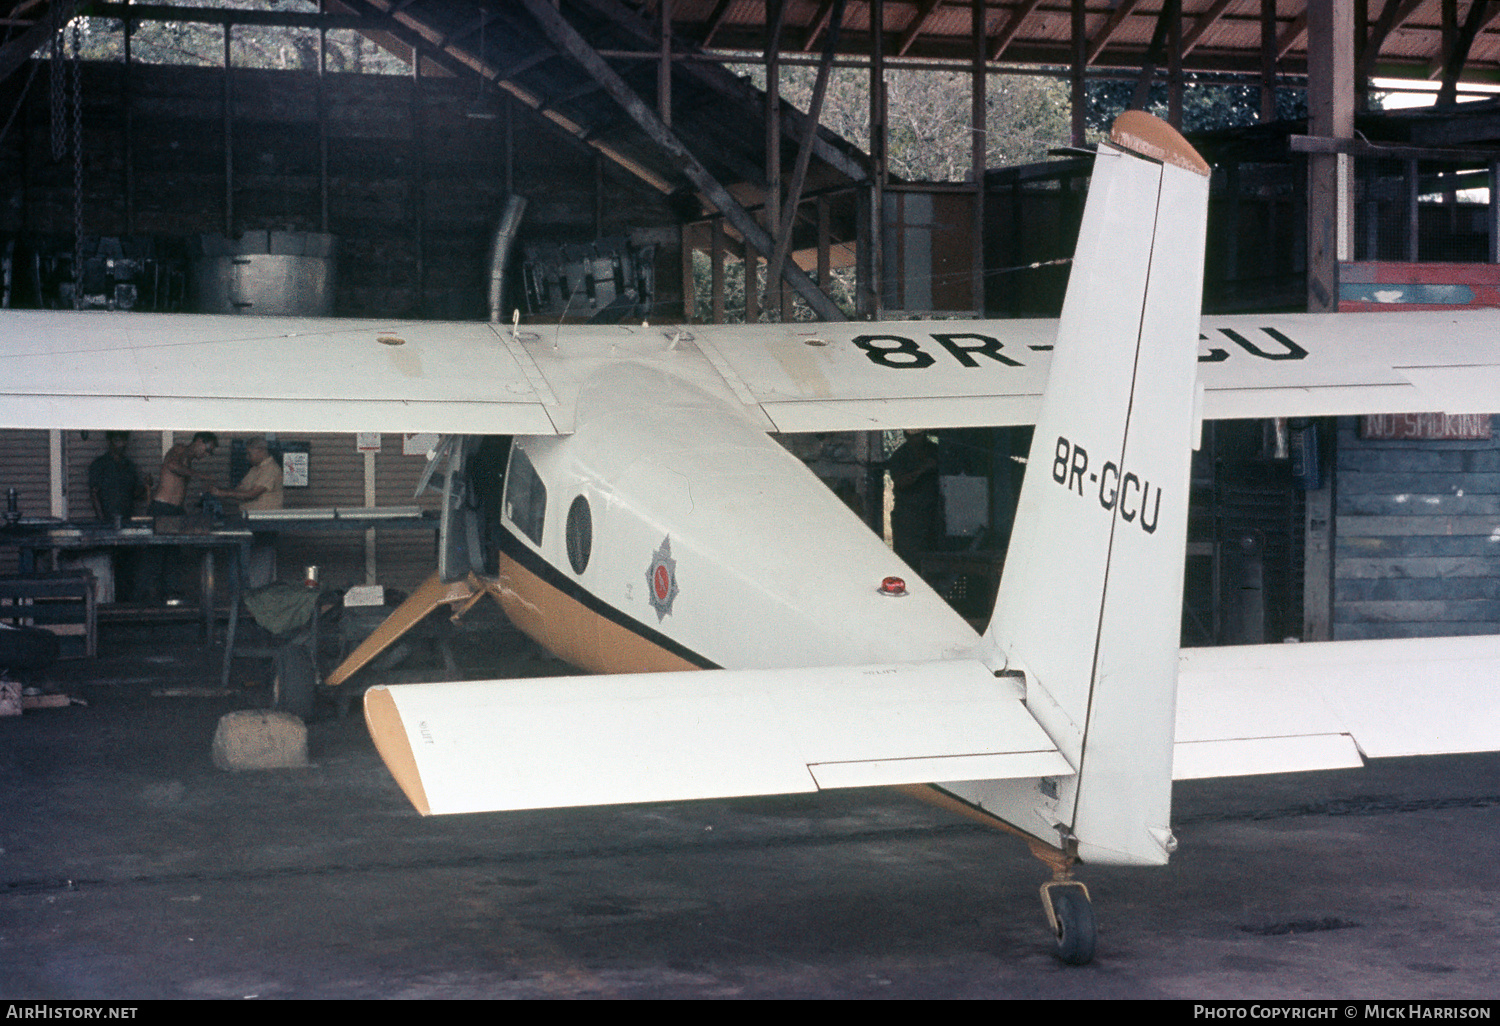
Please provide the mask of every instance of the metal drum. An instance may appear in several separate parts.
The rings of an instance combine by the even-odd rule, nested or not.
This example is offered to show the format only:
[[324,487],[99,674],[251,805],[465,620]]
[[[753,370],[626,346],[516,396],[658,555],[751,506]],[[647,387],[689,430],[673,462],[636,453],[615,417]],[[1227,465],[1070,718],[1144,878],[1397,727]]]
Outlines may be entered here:
[[193,260],[189,300],[192,309],[204,313],[237,313],[265,315],[332,316],[336,278],[336,237],[326,234],[289,231],[253,231],[231,240],[221,235],[206,235],[199,237],[200,255]]

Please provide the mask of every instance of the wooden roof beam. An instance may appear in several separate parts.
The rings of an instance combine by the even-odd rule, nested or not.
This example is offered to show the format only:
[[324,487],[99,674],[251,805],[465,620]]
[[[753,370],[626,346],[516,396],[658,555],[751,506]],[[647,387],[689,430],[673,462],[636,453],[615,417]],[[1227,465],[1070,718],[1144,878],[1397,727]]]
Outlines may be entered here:
[[767,283],[780,283],[786,259],[793,245],[795,224],[801,204],[808,169],[819,122],[829,76],[836,54],[839,35],[845,12],[845,0],[837,0],[836,9],[819,65],[812,95],[805,117],[805,127],[793,174],[781,215],[775,251],[767,265]]
[[700,45],[705,48],[711,47],[714,37],[726,20],[732,0],[719,0],[708,20],[708,28]]
[[804,53],[811,52],[818,38],[828,26],[836,0],[821,0],[819,7],[809,25],[801,48]]
[[1362,82],[1370,77],[1382,47],[1392,31],[1404,24],[1425,0],[1388,0],[1381,14],[1357,55],[1356,80]]
[[412,47],[415,54],[420,44],[430,51],[422,54],[423,59],[466,69],[487,79],[560,129],[577,145],[590,147],[662,193],[669,194],[677,190],[674,185],[609,145],[589,138],[592,129],[576,122],[557,111],[546,109],[544,99],[514,82],[501,77],[498,70],[482,57],[450,45],[438,48],[435,41],[441,36],[433,27],[398,8],[403,6],[395,0],[342,0],[347,6],[377,18],[389,18],[389,31]]
[[1439,107],[1457,103],[1457,85],[1473,43],[1480,33],[1500,17],[1500,4],[1471,0],[1464,23],[1457,33],[1452,49],[1444,63],[1441,83],[1436,102]]
[[1142,110],[1146,109],[1156,70],[1165,57],[1175,15],[1180,19],[1180,3],[1175,11],[1172,0],[1165,0],[1156,20],[1152,38],[1141,66],[1130,104],[1131,110]]
[[1303,13],[1296,17],[1277,39],[1276,50],[1277,61],[1281,59],[1300,41],[1306,36],[1308,24],[1308,17],[1305,8]]
[[1440,79],[1448,59],[1454,51],[1459,29],[1458,0],[1440,0],[1440,40],[1437,53],[1428,61],[1427,76],[1431,81]]
[[1010,17],[991,43],[988,55],[988,61],[997,61],[1017,35],[1024,21],[1040,6],[1041,0],[1022,0],[1013,11]]
[[937,10],[941,6],[942,0],[920,0],[915,15],[899,39],[893,56],[902,57],[917,40]]
[[[743,110],[758,116],[763,103],[763,94],[743,80],[713,63],[688,60],[678,65],[679,71],[698,80],[709,88],[725,95],[742,105]],[[625,6],[617,0],[573,0],[577,5],[592,11],[599,17],[607,19],[616,28],[637,38],[640,44],[654,49],[659,43],[658,31],[642,22],[635,10]],[[858,160],[827,140],[820,138],[815,141],[815,156],[851,180],[857,182],[867,180],[869,170]],[[800,121],[796,119],[783,119],[783,130],[790,138],[800,141]],[[763,46],[763,40],[755,40],[754,47]]]
[[[1452,53],[1456,52],[1463,29],[1458,22],[1458,0],[1442,0],[1439,52],[1427,62],[1426,77],[1430,80],[1440,80],[1448,64]],[[1473,15],[1476,7],[1484,8],[1488,5],[1482,0],[1477,4],[1471,1],[1469,14]]]
[[765,0],[765,12],[768,20],[765,25],[767,33],[763,56],[768,64],[775,58],[779,58],[781,38],[785,22],[786,8],[791,0]]
[[[25,64],[37,50],[48,42],[62,22],[54,22],[53,9],[39,13],[38,20],[17,37],[0,45],[0,81],[4,80]],[[55,4],[61,5],[65,0],[54,0]],[[55,17],[61,17],[60,7]]]
[[1196,19],[1192,27],[1185,32],[1182,41],[1182,52],[1184,56],[1191,52],[1204,36],[1222,17],[1233,0],[1217,0],[1201,15]]
[[1088,43],[1086,54],[1086,64],[1092,64],[1139,5],[1140,0],[1123,0],[1113,10],[1103,26]]
[[[595,78],[641,129],[726,218],[754,248],[763,253],[773,252],[774,246],[768,234],[677,138],[548,0],[521,0],[522,4],[541,27],[553,44],[581,66],[590,76]],[[835,303],[794,263],[788,263],[783,270],[783,277],[821,319],[841,322],[847,319]]]

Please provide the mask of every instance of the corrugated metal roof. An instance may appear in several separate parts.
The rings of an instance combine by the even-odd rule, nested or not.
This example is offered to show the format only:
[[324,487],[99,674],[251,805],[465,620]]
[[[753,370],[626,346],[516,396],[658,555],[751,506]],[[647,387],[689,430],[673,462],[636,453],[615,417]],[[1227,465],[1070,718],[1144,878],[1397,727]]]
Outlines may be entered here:
[[[1183,0],[1183,34],[1189,45],[1185,60],[1187,70],[1257,72],[1260,64],[1262,0]],[[990,59],[1023,64],[1067,65],[1071,59],[1071,0],[984,0],[984,19]],[[1365,22],[1373,34],[1390,8],[1392,25],[1380,42],[1378,71],[1424,78],[1443,55],[1443,0],[1367,0]],[[966,60],[971,52],[971,2],[965,0],[886,0],[884,7],[885,52],[896,54],[905,35],[912,34],[906,57]],[[767,2],[760,0],[670,0],[674,30],[680,37],[717,48],[764,50]],[[1165,0],[1086,0],[1086,36],[1100,50],[1090,63],[1102,67],[1138,67],[1151,40]],[[1306,0],[1274,0],[1282,72],[1300,73],[1306,61]],[[1472,44],[1467,67],[1472,78],[1490,81],[1500,78],[1500,6],[1490,3],[1483,15],[1486,22]],[[786,0],[784,49],[807,49],[811,27],[825,20],[832,0]],[[871,47],[871,2],[848,0],[841,50],[851,54],[867,54]],[[658,10],[659,0],[645,0],[630,7],[649,13]],[[1000,35],[1013,26],[1015,34],[996,53]],[[1470,5],[1460,0],[1458,25],[1462,25]]]
[[[407,60],[415,47],[426,67],[467,76],[477,72],[546,118],[557,129],[556,143],[590,148],[665,193],[694,192],[680,160],[655,143],[588,71],[542,28],[523,0],[326,0],[324,16],[311,7],[246,0],[205,9],[173,5],[171,15],[206,21],[302,19],[298,24],[351,25]],[[662,3],[670,3],[674,54],[700,57],[672,62],[672,130],[719,183],[763,189],[766,165],[763,96],[719,62],[730,51],[755,59],[767,47],[769,0],[562,0],[563,18],[650,109],[657,103]],[[1431,79],[1441,76],[1446,39],[1461,39],[1473,28],[1464,79],[1500,82],[1500,3],[1456,0],[1444,29],[1444,0],[1341,0],[1359,3],[1356,33],[1378,51],[1361,65],[1369,74]],[[981,0],[986,58],[1000,64],[1066,68],[1072,58],[1072,0]],[[1181,0],[1185,68],[1190,71],[1260,73],[1262,0]],[[971,62],[973,0],[884,0],[882,48],[890,58]],[[1093,69],[1128,74],[1143,64],[1167,0],[1084,0],[1086,45]],[[0,23],[9,38],[0,44],[0,79],[47,39],[49,6],[66,0],[0,0]],[[784,0],[781,52],[792,54],[821,50],[836,0]],[[866,179],[868,160],[847,143],[822,129],[806,189],[830,189]],[[1308,0],[1269,0],[1274,4],[1278,75],[1305,73]],[[845,0],[839,51],[847,58],[869,54],[874,39],[871,0]],[[785,118],[782,165],[790,169],[801,134],[801,118]],[[121,3],[92,4],[94,14],[118,17],[132,11]],[[137,5],[137,17],[164,18],[163,8]]]

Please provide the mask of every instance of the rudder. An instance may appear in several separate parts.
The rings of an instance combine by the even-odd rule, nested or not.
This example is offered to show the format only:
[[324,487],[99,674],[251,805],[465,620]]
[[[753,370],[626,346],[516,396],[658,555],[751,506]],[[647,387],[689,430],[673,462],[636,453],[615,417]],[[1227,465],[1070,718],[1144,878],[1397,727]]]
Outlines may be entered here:
[[1008,785],[981,802],[986,809],[1039,836],[1048,824],[1087,861],[1159,864],[1173,848],[1169,827],[1176,675],[1191,452],[1195,428],[1197,335],[1200,314],[1208,167],[1179,134],[1150,115],[1132,111],[1116,120],[1110,143],[1099,146],[1042,409],[1036,429],[996,609],[985,638],[989,660],[1026,674],[1027,706],[1078,772],[1029,796]]

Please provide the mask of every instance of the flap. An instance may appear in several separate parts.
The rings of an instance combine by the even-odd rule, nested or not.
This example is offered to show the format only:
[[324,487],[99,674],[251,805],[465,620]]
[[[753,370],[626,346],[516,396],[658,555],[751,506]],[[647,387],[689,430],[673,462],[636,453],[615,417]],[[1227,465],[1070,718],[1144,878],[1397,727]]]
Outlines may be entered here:
[[1173,780],[1296,772],[1361,767],[1364,763],[1350,736],[1339,734],[1248,738],[1237,738],[1214,741],[1178,742],[1174,748]]

